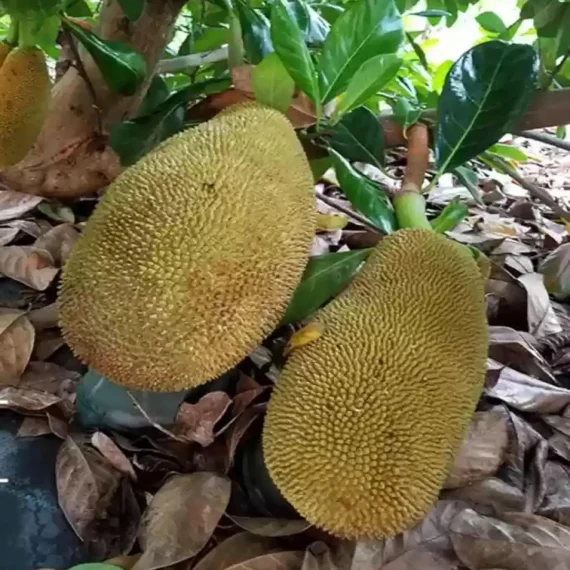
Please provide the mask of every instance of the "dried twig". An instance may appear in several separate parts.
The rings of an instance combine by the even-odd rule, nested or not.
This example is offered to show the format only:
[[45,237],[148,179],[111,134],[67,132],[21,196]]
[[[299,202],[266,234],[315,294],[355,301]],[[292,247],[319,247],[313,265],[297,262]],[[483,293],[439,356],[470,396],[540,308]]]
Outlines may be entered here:
[[518,134],[525,138],[538,141],[570,152],[570,141],[562,140],[555,136],[547,133],[531,131],[523,131]]
[[344,213],[348,216],[351,217],[378,234],[382,234],[383,232],[366,218],[359,214],[351,210],[338,201],[333,198],[319,194],[317,194],[317,198],[328,205]]
[[73,37],[69,31],[70,30],[63,28],[62,33],[73,55],[73,64],[74,66],[85,83],[93,102],[93,107],[96,112],[97,118],[97,128],[96,132],[100,135],[103,131],[103,124],[101,108],[98,102],[98,98],[92,82],[91,81],[87,73],[80,56],[79,51]]

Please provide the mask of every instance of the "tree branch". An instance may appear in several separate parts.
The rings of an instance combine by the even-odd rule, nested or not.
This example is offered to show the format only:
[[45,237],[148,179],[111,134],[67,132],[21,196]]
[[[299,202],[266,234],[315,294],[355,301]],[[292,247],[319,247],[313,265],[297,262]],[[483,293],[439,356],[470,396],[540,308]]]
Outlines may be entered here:
[[163,60],[160,61],[157,67],[157,73],[174,73],[183,71],[190,68],[195,68],[203,65],[226,60],[228,57],[228,46],[224,45],[214,50],[206,52],[202,52]]
[[550,134],[541,132],[525,131],[521,131],[518,135],[525,138],[538,141],[570,152],[570,141],[562,140],[555,136]]

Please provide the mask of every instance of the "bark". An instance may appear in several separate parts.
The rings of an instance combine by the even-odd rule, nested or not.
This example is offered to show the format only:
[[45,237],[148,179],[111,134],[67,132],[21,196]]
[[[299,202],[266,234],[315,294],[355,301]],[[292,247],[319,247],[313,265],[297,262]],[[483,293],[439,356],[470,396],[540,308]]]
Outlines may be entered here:
[[[64,199],[93,193],[108,184],[121,170],[118,157],[107,144],[108,128],[114,124],[134,115],[147,90],[159,60],[169,40],[171,29],[186,0],[147,0],[144,14],[134,23],[126,19],[116,0],[103,0],[98,26],[94,29],[102,38],[125,42],[139,52],[146,60],[149,72],[145,82],[133,97],[124,97],[111,92],[106,86],[97,67],[89,55],[80,47],[81,60],[96,94],[96,107],[91,92],[75,67],[69,67],[54,85],[49,115],[35,145],[24,160],[0,173],[0,188],[16,190],[33,194]],[[103,132],[98,132],[99,119],[103,126]]]

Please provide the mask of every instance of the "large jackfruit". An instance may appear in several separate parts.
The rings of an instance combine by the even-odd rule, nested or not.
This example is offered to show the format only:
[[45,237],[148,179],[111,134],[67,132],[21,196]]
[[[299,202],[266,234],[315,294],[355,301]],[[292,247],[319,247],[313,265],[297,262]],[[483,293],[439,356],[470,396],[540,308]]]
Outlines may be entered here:
[[33,47],[17,47],[7,53],[0,69],[0,168],[11,166],[24,158],[33,146],[46,118],[51,97],[51,83],[44,54],[40,49]]
[[111,185],[87,223],[64,268],[59,295],[60,318],[65,340],[78,357],[112,380],[132,388],[161,391],[182,390],[213,379],[237,364],[276,327],[297,285],[307,263],[316,222],[312,174],[296,132],[285,116],[277,111],[254,104],[245,104],[172,138],[125,171]]
[[323,330],[322,337],[293,351],[271,396],[263,432],[264,457],[271,477],[283,495],[309,522],[343,538],[359,539],[391,536],[408,528],[424,516],[436,498],[482,392],[485,375],[487,348],[487,327],[484,300],[484,280],[469,250],[434,232],[423,229],[402,229],[383,239],[370,256],[365,266],[345,291],[316,314],[314,321]]

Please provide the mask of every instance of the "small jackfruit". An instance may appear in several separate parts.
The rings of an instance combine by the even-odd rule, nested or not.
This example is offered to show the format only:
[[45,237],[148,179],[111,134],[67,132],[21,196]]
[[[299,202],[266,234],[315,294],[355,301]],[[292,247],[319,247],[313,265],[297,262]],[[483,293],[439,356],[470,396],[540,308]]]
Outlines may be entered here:
[[4,42],[0,42],[0,67],[1,67],[12,48],[8,43]]
[[40,49],[33,47],[16,47],[7,54],[0,70],[0,167],[5,168],[18,162],[26,156],[34,144],[46,118],[51,97],[51,83],[44,54]]
[[390,537],[410,527],[428,512],[445,480],[447,471],[466,431],[483,388],[487,353],[487,325],[484,300],[484,280],[469,250],[445,237],[427,229],[402,229],[384,238],[371,254],[362,270],[343,292],[315,315],[313,322],[321,326],[321,337],[292,351],[271,396],[263,430],[264,457],[270,476],[287,501],[310,523],[340,537],[355,539]]
[[293,126],[280,112],[254,104],[245,104],[221,113],[207,122],[172,137],[121,174],[110,186],[88,221],[63,270],[59,294],[60,322],[65,340],[78,357],[111,380],[132,388],[159,391],[180,391],[214,379],[240,362],[276,327],[308,263],[316,222],[316,211],[311,170]]

